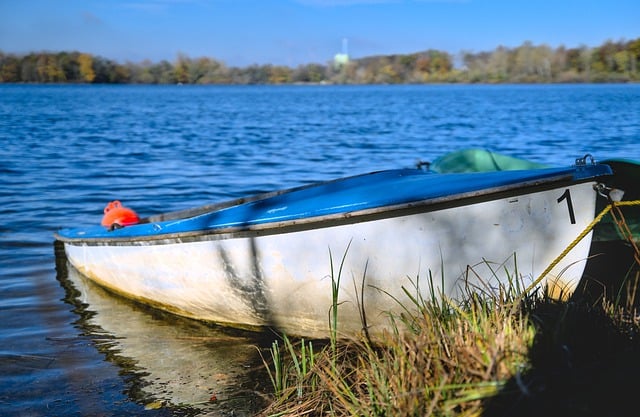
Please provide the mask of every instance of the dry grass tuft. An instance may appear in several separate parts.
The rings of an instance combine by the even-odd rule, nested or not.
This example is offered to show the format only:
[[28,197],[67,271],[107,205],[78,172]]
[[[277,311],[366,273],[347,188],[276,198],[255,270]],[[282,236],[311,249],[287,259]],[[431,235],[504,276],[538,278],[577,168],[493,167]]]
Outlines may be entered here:
[[[319,416],[515,416],[625,415],[624,411],[635,406],[635,378],[640,372],[640,322],[632,305],[604,300],[595,303],[574,297],[566,301],[554,299],[541,292],[520,298],[507,289],[478,295],[477,289],[460,302],[454,303],[443,297],[422,302],[415,306],[414,313],[391,318],[397,331],[388,332],[378,341],[358,340],[330,342],[292,341],[284,337],[283,348],[276,352],[280,374],[285,382],[264,415]],[[270,360],[269,369],[276,369]]]
[[[401,415],[478,415],[482,409],[482,400],[498,393],[507,380],[521,372],[526,364],[526,356],[534,340],[535,329],[523,314],[522,300],[514,298],[506,299],[512,291],[498,291],[497,295],[472,293],[461,303],[439,297],[417,302],[413,309],[407,308],[404,315],[392,318],[394,331],[385,333],[380,341],[361,340],[341,341],[334,350],[331,343],[317,348],[313,366],[305,375],[299,372],[300,355],[294,352],[310,351],[301,340],[297,345],[285,338],[286,348],[279,354],[272,352],[272,374],[289,374],[288,390],[279,389],[279,395],[264,415],[356,415],[360,416]],[[282,366],[285,362],[294,366]]]

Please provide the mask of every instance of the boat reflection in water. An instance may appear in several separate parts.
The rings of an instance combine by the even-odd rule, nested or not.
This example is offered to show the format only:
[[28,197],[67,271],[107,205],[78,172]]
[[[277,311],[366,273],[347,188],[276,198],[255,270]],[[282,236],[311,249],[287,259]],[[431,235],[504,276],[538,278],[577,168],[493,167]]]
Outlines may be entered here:
[[260,393],[267,389],[268,380],[257,348],[266,342],[267,338],[256,334],[217,328],[195,321],[149,309],[113,295],[90,281],[69,264],[61,253],[62,260],[58,259],[58,279],[66,290],[66,302],[74,306],[74,311],[81,316],[76,325],[93,340],[97,348],[111,362],[119,366],[124,372],[130,385],[129,394],[133,400],[153,408],[163,406],[184,410],[188,414],[204,412],[208,415],[253,415],[265,405],[264,400]]

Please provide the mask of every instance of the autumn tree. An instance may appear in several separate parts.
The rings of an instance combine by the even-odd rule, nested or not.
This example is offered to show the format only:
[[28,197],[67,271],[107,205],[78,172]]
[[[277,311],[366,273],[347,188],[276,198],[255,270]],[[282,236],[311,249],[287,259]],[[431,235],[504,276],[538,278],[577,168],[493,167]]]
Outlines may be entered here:
[[292,81],[299,83],[318,83],[326,80],[327,75],[325,67],[319,64],[308,64],[299,66],[292,72]]
[[189,59],[186,55],[182,54],[178,54],[176,62],[174,66],[174,71],[176,82],[183,84],[189,83]]
[[96,77],[95,73],[93,69],[93,59],[91,55],[83,53],[78,55],[77,61],[78,61],[81,80],[88,83],[92,83]]
[[10,55],[6,55],[0,52],[0,82],[8,83],[12,83],[20,81],[19,73],[20,75],[20,62],[18,58],[14,56]]

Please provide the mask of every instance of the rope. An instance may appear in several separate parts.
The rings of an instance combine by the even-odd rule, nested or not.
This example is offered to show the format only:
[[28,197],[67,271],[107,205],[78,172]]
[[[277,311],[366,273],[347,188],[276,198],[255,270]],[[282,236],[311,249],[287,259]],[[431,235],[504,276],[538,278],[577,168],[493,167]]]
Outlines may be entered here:
[[527,293],[539,284],[560,261],[600,222],[605,215],[615,207],[630,206],[640,205],[640,200],[634,200],[630,201],[612,202],[601,211],[594,219],[560,254],[542,273],[537,279],[526,288],[525,293]]

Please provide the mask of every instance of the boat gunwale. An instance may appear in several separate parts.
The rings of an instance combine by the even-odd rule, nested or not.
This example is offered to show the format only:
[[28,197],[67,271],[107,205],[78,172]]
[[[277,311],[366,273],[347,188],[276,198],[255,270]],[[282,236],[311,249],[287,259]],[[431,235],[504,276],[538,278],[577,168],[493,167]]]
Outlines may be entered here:
[[315,182],[294,187],[260,193],[253,195],[241,197],[229,200],[186,209],[153,215],[140,219],[140,224],[149,223],[155,223],[173,220],[184,220],[201,215],[216,211],[248,203],[256,202],[270,198],[319,186],[325,185],[359,177],[367,176],[379,173],[384,171],[375,171],[369,173],[331,180]]
[[[598,182],[598,177],[576,179],[572,173],[545,178],[541,178],[477,190],[399,204],[305,218],[249,225],[207,229],[174,233],[160,233],[152,235],[112,237],[66,237],[55,232],[54,237],[63,243],[78,246],[82,245],[95,246],[126,246],[159,245],[263,236],[324,228],[416,214],[432,212],[453,207],[460,207],[483,202],[540,192],[571,185],[589,182]],[[182,212],[197,211],[216,204],[182,211]],[[275,196],[281,193],[275,191]],[[241,198],[233,201],[244,200]],[[289,191],[284,189],[282,193]]]

